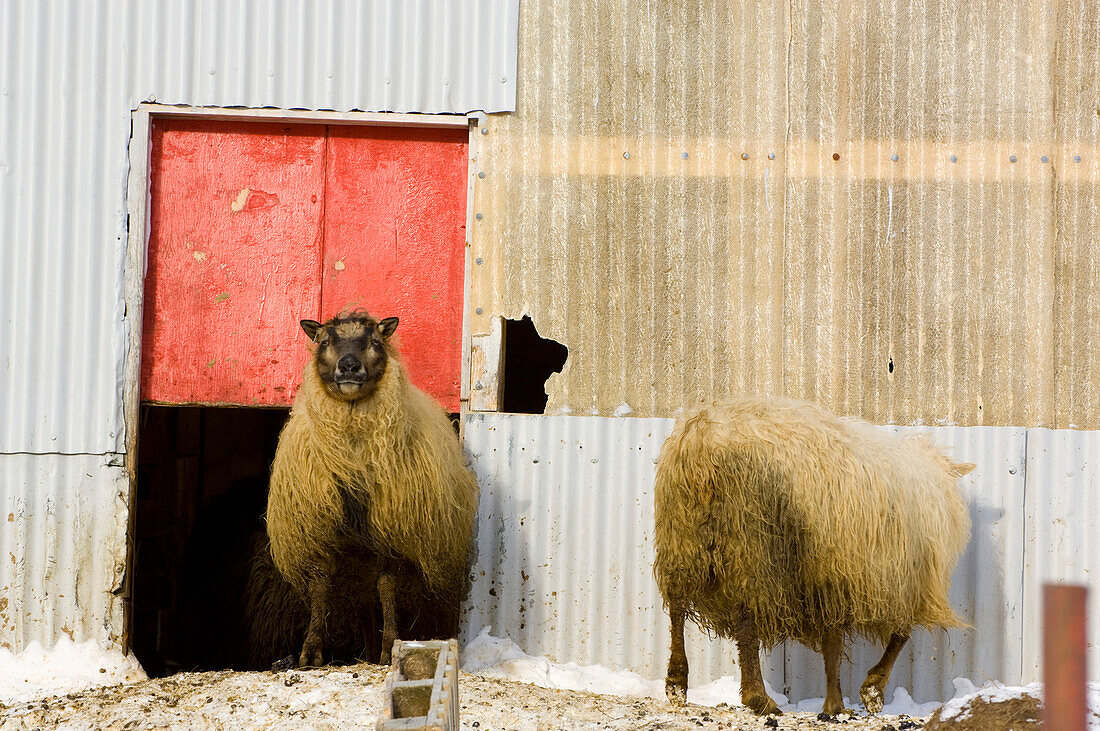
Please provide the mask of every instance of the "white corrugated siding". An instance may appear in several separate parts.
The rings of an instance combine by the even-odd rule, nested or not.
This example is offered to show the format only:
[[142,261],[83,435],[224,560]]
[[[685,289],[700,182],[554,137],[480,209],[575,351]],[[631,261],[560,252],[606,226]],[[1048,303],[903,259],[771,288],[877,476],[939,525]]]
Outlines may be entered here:
[[77,641],[93,639],[118,643],[122,625],[122,607],[113,594],[123,579],[126,560],[126,500],[130,486],[123,467],[110,457],[91,455],[0,455],[0,645],[18,650],[34,639],[41,641],[66,635]]
[[[1100,585],[1092,581],[1093,572],[1100,575],[1100,431],[1033,429],[1028,432],[1027,465],[1028,487],[1026,504],[1028,515],[1032,517],[1026,524],[1024,559],[1022,565],[1024,580],[1028,586],[1037,586],[1044,582],[1090,584],[1087,615],[1090,679],[1100,677]],[[1036,592],[1025,595],[1025,676],[1033,680],[1041,680],[1041,595]]]
[[75,3],[0,1],[0,262],[0,342],[5,343],[0,374],[0,452],[91,454],[123,451],[122,374],[125,334],[122,277],[126,246],[126,180],[131,111],[142,101],[199,106],[418,112],[508,111],[514,107],[518,0],[331,2],[201,2],[146,0]]
[[[674,422],[668,419],[476,414],[465,416],[465,440],[482,488],[473,584],[464,628],[469,637],[485,626],[518,642],[528,652],[558,659],[632,669],[654,678],[662,677],[668,654],[668,623],[652,573],[652,492],[654,461]],[[1035,679],[1037,644],[1030,642],[1037,628],[1034,616],[1024,616],[1040,586],[1023,572],[1026,535],[1047,531],[1047,512],[1054,510],[1078,533],[1060,549],[1039,536],[1037,545],[1048,545],[1047,565],[1057,559],[1079,564],[1078,571],[1100,566],[1100,555],[1083,550],[1084,537],[1096,518],[1080,500],[1096,472],[1079,468],[1100,456],[1100,442],[1066,456],[1066,469],[1052,464],[1050,452],[1036,453],[1026,429],[990,427],[889,427],[904,432],[925,431],[979,467],[962,481],[970,502],[973,537],[956,570],[952,590],[953,606],[973,629],[916,633],[897,663],[888,695],[898,686],[906,687],[922,702],[952,696],[954,677],[1020,682]],[[764,660],[768,682],[796,698],[823,696],[824,680],[821,658],[796,645],[778,650]],[[708,642],[695,631],[689,645],[693,686],[735,672],[733,644],[725,640]],[[882,650],[856,643],[842,669],[845,693],[853,695]],[[1076,472],[1055,488],[1062,497],[1025,510],[1025,496],[1057,469]]]
[[[43,2],[0,0],[0,341],[0,461],[19,464],[0,473],[0,504],[19,506],[20,523],[2,523],[0,540],[18,568],[15,574],[0,573],[6,585],[21,576],[15,595],[4,589],[9,621],[0,626],[0,644],[18,648],[30,638],[50,642],[68,627],[78,637],[112,638],[121,632],[121,612],[96,572],[114,570],[114,563],[89,552],[72,554],[79,565],[53,570],[50,555],[36,552],[39,545],[97,546],[96,550],[124,556],[125,503],[114,499],[119,469],[105,466],[104,456],[124,453],[123,382],[128,328],[140,327],[141,312],[126,312],[124,294],[127,224],[126,194],[132,110],[143,101],[199,106],[452,113],[514,109],[518,0],[352,2],[281,0],[224,3],[213,0],[103,0],[95,2]],[[89,463],[70,475],[59,466],[72,464],[62,454]]]

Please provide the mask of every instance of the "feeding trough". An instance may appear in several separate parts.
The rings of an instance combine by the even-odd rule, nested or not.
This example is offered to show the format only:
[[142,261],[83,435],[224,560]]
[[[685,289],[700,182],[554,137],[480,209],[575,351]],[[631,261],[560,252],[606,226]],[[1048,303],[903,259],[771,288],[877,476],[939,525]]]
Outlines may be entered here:
[[396,640],[393,644],[391,669],[387,676],[384,688],[383,707],[376,724],[377,731],[449,731],[459,728],[458,715],[458,659],[457,640],[452,639],[417,642]]

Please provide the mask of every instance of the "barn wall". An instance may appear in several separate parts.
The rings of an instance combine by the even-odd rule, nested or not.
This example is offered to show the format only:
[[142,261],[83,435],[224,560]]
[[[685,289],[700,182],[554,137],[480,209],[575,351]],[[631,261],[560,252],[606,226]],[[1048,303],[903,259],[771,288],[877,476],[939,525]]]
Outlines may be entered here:
[[89,639],[120,643],[122,627],[122,606],[114,594],[121,589],[126,565],[126,523],[129,482],[120,459],[109,455],[0,455],[0,646],[17,649],[34,640],[45,642],[65,635],[79,642]]
[[489,118],[478,163],[486,178],[477,180],[472,283],[473,333],[487,333],[492,316],[530,314],[541,333],[571,348],[564,372],[549,381],[549,411],[611,415],[625,403],[639,416],[667,417],[699,398],[746,390],[808,398],[879,423],[1097,428],[1100,424],[1100,386],[1096,226],[1100,218],[1100,7],[1094,3],[888,1],[670,3],[553,1],[526,5],[521,16],[517,112]]
[[[561,662],[595,663],[634,670],[654,679],[663,677],[668,656],[668,622],[653,575],[653,468],[661,445],[675,423],[671,419],[473,414],[465,416],[465,439],[482,488],[473,583],[463,625],[468,639],[489,625],[495,635],[511,637],[530,654],[544,654]],[[1039,680],[1039,589],[1044,580],[1085,581],[1100,568],[1095,539],[1095,483],[1100,475],[1089,456],[1100,452],[1100,433],[995,427],[887,427],[903,433],[927,433],[978,468],[960,482],[969,502],[973,535],[956,569],[951,590],[952,606],[971,627],[943,632],[916,631],[898,661],[888,691],[905,686],[919,702],[952,697],[954,678],[966,677],[978,684],[993,678],[1010,684]],[[798,699],[823,696],[824,676],[821,658],[795,643],[765,656],[766,678],[773,687]],[[689,655],[692,687],[725,675],[737,675],[734,643],[724,640],[707,641],[689,622]],[[856,699],[864,674],[879,659],[881,648],[857,642],[841,670],[844,693]],[[1091,623],[1091,669],[1100,668],[1100,625]],[[1100,613],[1100,603],[1094,595],[1090,609]]]
[[[4,1],[0,2],[0,343],[0,462],[18,461],[19,470],[0,472],[0,507],[15,516],[3,536],[18,573],[0,568],[0,587],[21,580],[46,602],[18,599],[22,620],[0,623],[0,645],[19,650],[31,639],[49,643],[68,630],[76,640],[114,641],[122,632],[122,606],[98,572],[115,570],[113,557],[125,556],[124,531],[128,505],[114,501],[122,453],[127,449],[123,402],[128,333],[141,328],[141,312],[126,312],[124,282],[127,246],[127,182],[132,111],[143,101],[200,106],[423,112],[507,111],[514,107],[517,0],[488,0],[459,4],[441,0],[360,2],[292,0],[224,4],[215,0],[112,0],[72,3]],[[53,570],[49,554],[32,549],[56,541],[58,545],[87,544],[107,553],[74,553],[72,570]],[[79,484],[80,499],[62,499]],[[62,471],[75,460],[86,467]]]

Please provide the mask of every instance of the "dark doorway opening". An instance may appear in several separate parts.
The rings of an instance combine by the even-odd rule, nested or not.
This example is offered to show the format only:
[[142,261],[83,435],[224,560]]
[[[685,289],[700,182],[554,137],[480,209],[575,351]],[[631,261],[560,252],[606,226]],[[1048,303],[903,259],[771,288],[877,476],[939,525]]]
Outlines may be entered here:
[[250,545],[257,530],[262,531],[270,465],[288,409],[275,408],[173,407],[142,405],[138,438],[140,447],[134,522],[132,621],[132,649],[150,676],[162,676],[182,670],[240,667],[237,646],[238,618]]
[[545,390],[545,383],[550,374],[562,371],[568,355],[568,349],[559,342],[540,337],[529,315],[519,320],[504,320],[503,337],[504,357],[501,384],[501,412],[540,414],[545,412],[548,396]]

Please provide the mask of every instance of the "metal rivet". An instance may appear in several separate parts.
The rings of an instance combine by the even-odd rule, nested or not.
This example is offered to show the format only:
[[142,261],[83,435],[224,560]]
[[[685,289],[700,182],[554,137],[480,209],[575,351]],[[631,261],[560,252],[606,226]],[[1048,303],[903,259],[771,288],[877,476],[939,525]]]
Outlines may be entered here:
[[744,160],[748,160],[749,158],[748,154],[746,153],[742,153],[741,155],[741,159]]
[[896,162],[900,159],[899,158],[898,154],[895,153],[891,155],[891,160],[895,162]]
[[483,384],[479,383],[475,385],[474,389],[477,390],[483,390],[484,387]]
[[475,313],[479,315],[483,314],[483,310],[481,307],[477,307],[479,308],[476,308]]
[[624,152],[623,155],[624,159],[628,159],[630,158],[630,154],[628,150],[627,152]]
[[482,128],[481,130],[481,134],[486,135],[490,132],[489,131],[488,128]]
[[1041,162],[1043,163],[1047,163],[1049,160],[1048,156],[1044,155],[1042,156],[1041,157]]
[[951,155],[949,158],[950,162],[955,163],[957,162],[957,156],[955,155]]
[[832,158],[834,161],[838,161],[840,158],[840,154],[838,153],[833,153]]
[[506,83],[507,81],[507,77],[505,76],[501,76],[500,79],[501,83]]
[[775,158],[775,153],[769,153],[768,155],[768,159],[770,160],[774,160]]
[[486,176],[484,171],[482,171],[478,173],[478,178],[480,179],[484,179]]
[[1080,163],[1081,161],[1081,156],[1079,155],[1075,155],[1074,158],[1073,157],[1075,163]]
[[1017,158],[1015,155],[1011,155],[1009,159],[1010,163],[1015,163],[1017,162]]
[[683,152],[681,155],[682,159],[688,159],[689,155],[689,153],[687,152]]
[[480,221],[481,219],[481,214],[479,213],[475,213],[473,217]]
[[483,259],[481,257],[477,257],[476,260],[476,264],[480,265],[483,263]]

